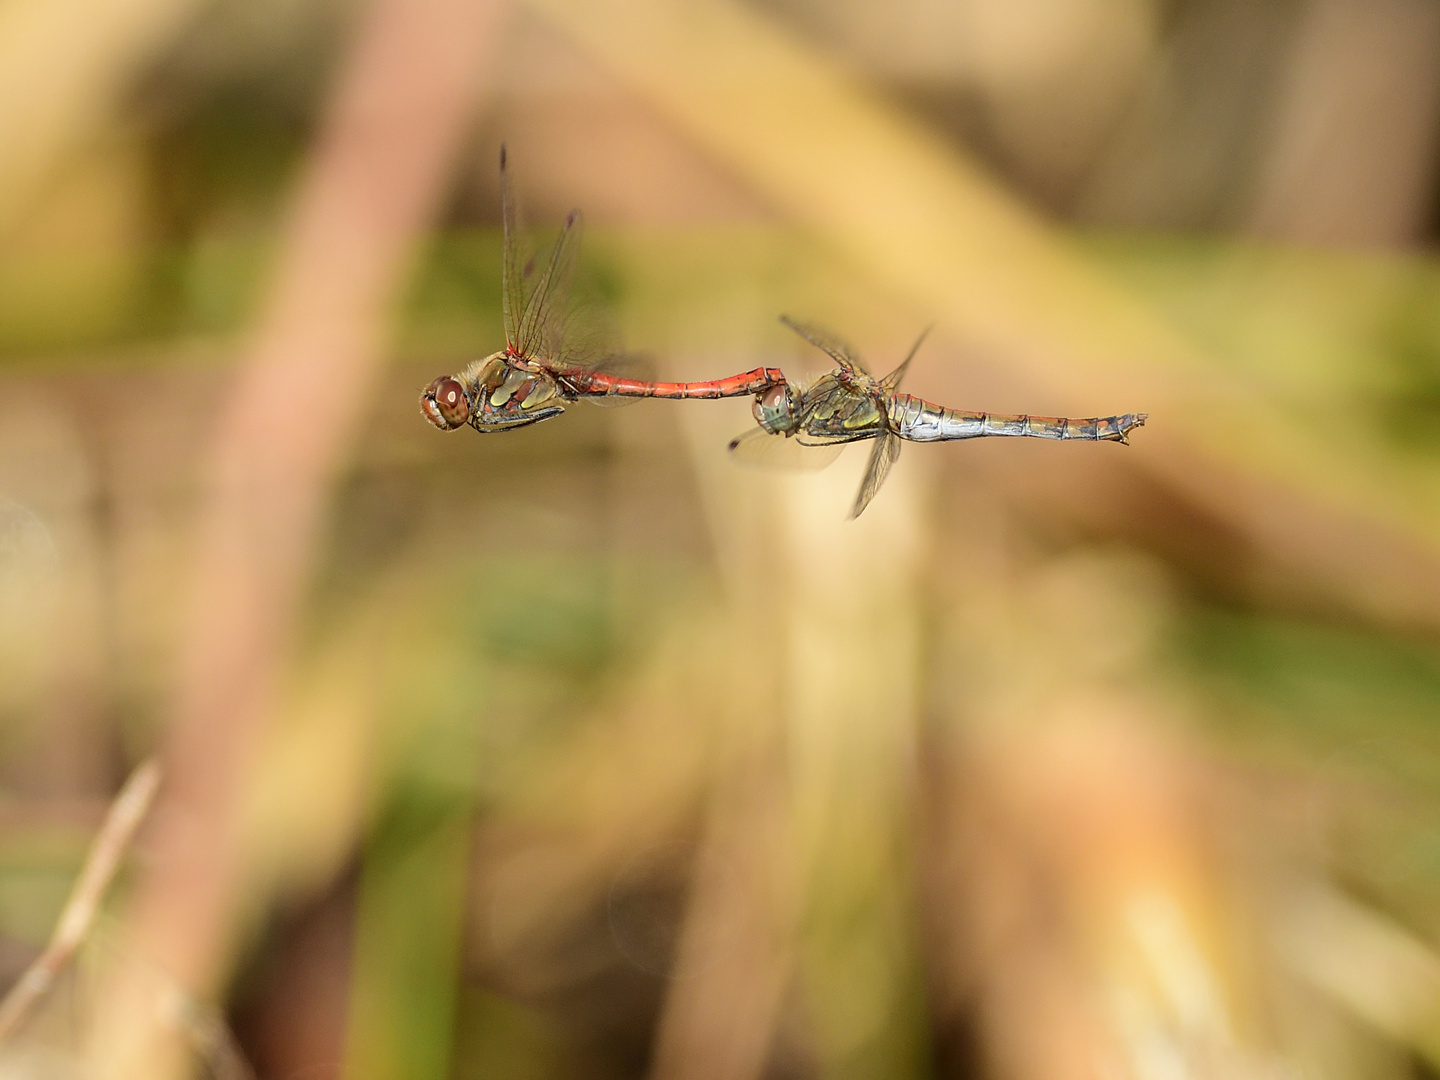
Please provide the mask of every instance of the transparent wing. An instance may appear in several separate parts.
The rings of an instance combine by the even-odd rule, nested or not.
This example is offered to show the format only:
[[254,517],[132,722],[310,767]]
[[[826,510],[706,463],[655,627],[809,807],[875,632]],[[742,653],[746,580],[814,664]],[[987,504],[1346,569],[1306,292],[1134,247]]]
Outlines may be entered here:
[[599,299],[587,298],[578,303],[574,299],[575,286],[589,284],[583,281],[571,281],[569,285],[570,303],[563,312],[557,309],[550,317],[542,346],[544,360],[557,368],[579,367],[641,377],[636,371],[644,369],[646,362],[626,353],[611,310]]
[[519,345],[521,318],[524,310],[525,296],[522,276],[523,262],[521,248],[523,235],[518,208],[508,167],[506,147],[502,145],[500,152],[500,172],[503,239],[502,288],[502,305],[504,328],[507,345],[512,351],[518,351]]
[[581,232],[581,218],[578,210],[572,210],[568,215],[547,260],[531,285],[520,319],[514,349],[521,356],[551,359],[560,348],[563,336],[569,283],[574,271]]
[[570,279],[573,274],[581,232],[579,211],[572,211],[567,217],[559,237],[546,260],[538,266],[531,254],[513,181],[509,168],[506,148],[502,146],[500,158],[502,218],[503,227],[502,306],[507,347],[517,355],[549,359],[559,352],[566,329],[566,303]]
[[769,469],[797,471],[820,470],[833,462],[847,443],[843,441],[820,443],[802,443],[797,439],[769,433],[757,427],[731,441],[729,448],[734,459],[748,466]]
[[830,355],[841,367],[850,367],[862,372],[867,370],[859,355],[850,344],[842,338],[823,328],[782,315],[781,322],[794,331],[811,344]]
[[909,365],[928,336],[933,328],[933,325],[923,330],[913,345],[904,360],[891,372],[882,379],[880,384],[882,392],[891,393],[897,391]]
[[853,519],[858,518],[879,490],[900,453],[902,442],[894,433],[888,433],[875,441],[862,482],[849,517]]

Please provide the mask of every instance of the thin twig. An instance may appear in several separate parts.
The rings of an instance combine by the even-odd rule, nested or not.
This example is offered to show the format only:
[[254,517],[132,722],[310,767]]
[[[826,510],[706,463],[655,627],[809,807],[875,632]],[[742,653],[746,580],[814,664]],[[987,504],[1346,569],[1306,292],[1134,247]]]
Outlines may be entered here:
[[0,1043],[9,1037],[45,993],[87,937],[101,903],[132,840],[151,803],[160,781],[161,771],[157,762],[151,758],[136,768],[112,804],[101,829],[93,843],[79,877],[67,901],[46,948],[0,1002]]

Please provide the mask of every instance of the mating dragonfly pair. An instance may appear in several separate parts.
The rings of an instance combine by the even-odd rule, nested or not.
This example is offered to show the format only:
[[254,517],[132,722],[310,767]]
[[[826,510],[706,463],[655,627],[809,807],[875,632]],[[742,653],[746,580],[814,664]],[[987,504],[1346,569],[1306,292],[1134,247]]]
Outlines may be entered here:
[[851,442],[874,441],[869,462],[850,516],[857,517],[875,496],[898,456],[903,441],[930,442],[998,436],[1128,443],[1128,432],[1146,422],[1146,413],[1079,419],[974,412],[952,409],[899,391],[901,380],[926,335],[922,334],[901,364],[883,378],[874,378],[845,341],[819,328],[785,318],[781,320],[833,360],[834,368],[805,383],[790,382],[778,368],[765,367],[707,382],[669,382],[635,378],[604,369],[603,358],[573,355],[565,341],[565,300],[578,249],[580,226],[578,210],[567,215],[561,234],[539,272],[521,260],[517,209],[503,149],[500,156],[503,227],[502,301],[506,348],[472,363],[458,373],[437,378],[423,392],[420,403],[427,420],[444,431],[469,426],[483,433],[517,430],[561,414],[568,403],[583,400],[601,402],[635,398],[706,399],[753,396],[757,428],[730,442],[730,451],[744,459],[774,458],[776,446],[806,446],[801,465],[822,467]]

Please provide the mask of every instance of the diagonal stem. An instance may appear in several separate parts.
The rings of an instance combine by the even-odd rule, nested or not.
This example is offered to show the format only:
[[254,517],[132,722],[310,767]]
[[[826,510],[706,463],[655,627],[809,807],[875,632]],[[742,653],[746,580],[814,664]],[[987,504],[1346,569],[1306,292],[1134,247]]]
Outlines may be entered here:
[[46,994],[88,936],[102,902],[135,835],[154,798],[162,774],[159,764],[152,758],[135,769],[112,804],[47,945],[0,1002],[0,1043],[4,1042],[28,1016],[40,999]]

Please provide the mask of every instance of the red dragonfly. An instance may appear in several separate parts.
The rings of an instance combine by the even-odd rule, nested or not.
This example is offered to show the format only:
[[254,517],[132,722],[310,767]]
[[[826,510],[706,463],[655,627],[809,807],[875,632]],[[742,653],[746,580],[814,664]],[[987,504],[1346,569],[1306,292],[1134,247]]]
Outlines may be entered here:
[[517,210],[503,146],[500,155],[503,226],[502,303],[506,348],[476,361],[455,374],[437,377],[423,392],[419,403],[427,420],[444,431],[468,425],[483,433],[513,430],[562,414],[565,404],[573,401],[634,398],[709,399],[761,394],[785,383],[784,375],[776,368],[759,368],[718,380],[695,382],[668,382],[626,377],[598,366],[611,358],[578,356],[565,340],[566,302],[581,232],[579,211],[569,212],[559,237],[537,276],[531,262],[522,264]]
[[823,468],[847,443],[874,439],[873,450],[850,516],[858,517],[878,491],[899,455],[902,441],[930,442],[1001,436],[1128,443],[1128,433],[1148,420],[1147,413],[1081,419],[960,411],[899,392],[900,381],[929,331],[922,333],[900,365],[880,380],[869,374],[856,353],[843,339],[818,327],[782,317],[781,321],[833,360],[837,367],[805,384],[779,384],[758,395],[753,408],[759,427],[732,441],[729,448],[740,457],[755,460],[776,459],[775,450],[793,438],[796,445],[818,448],[787,464]]

